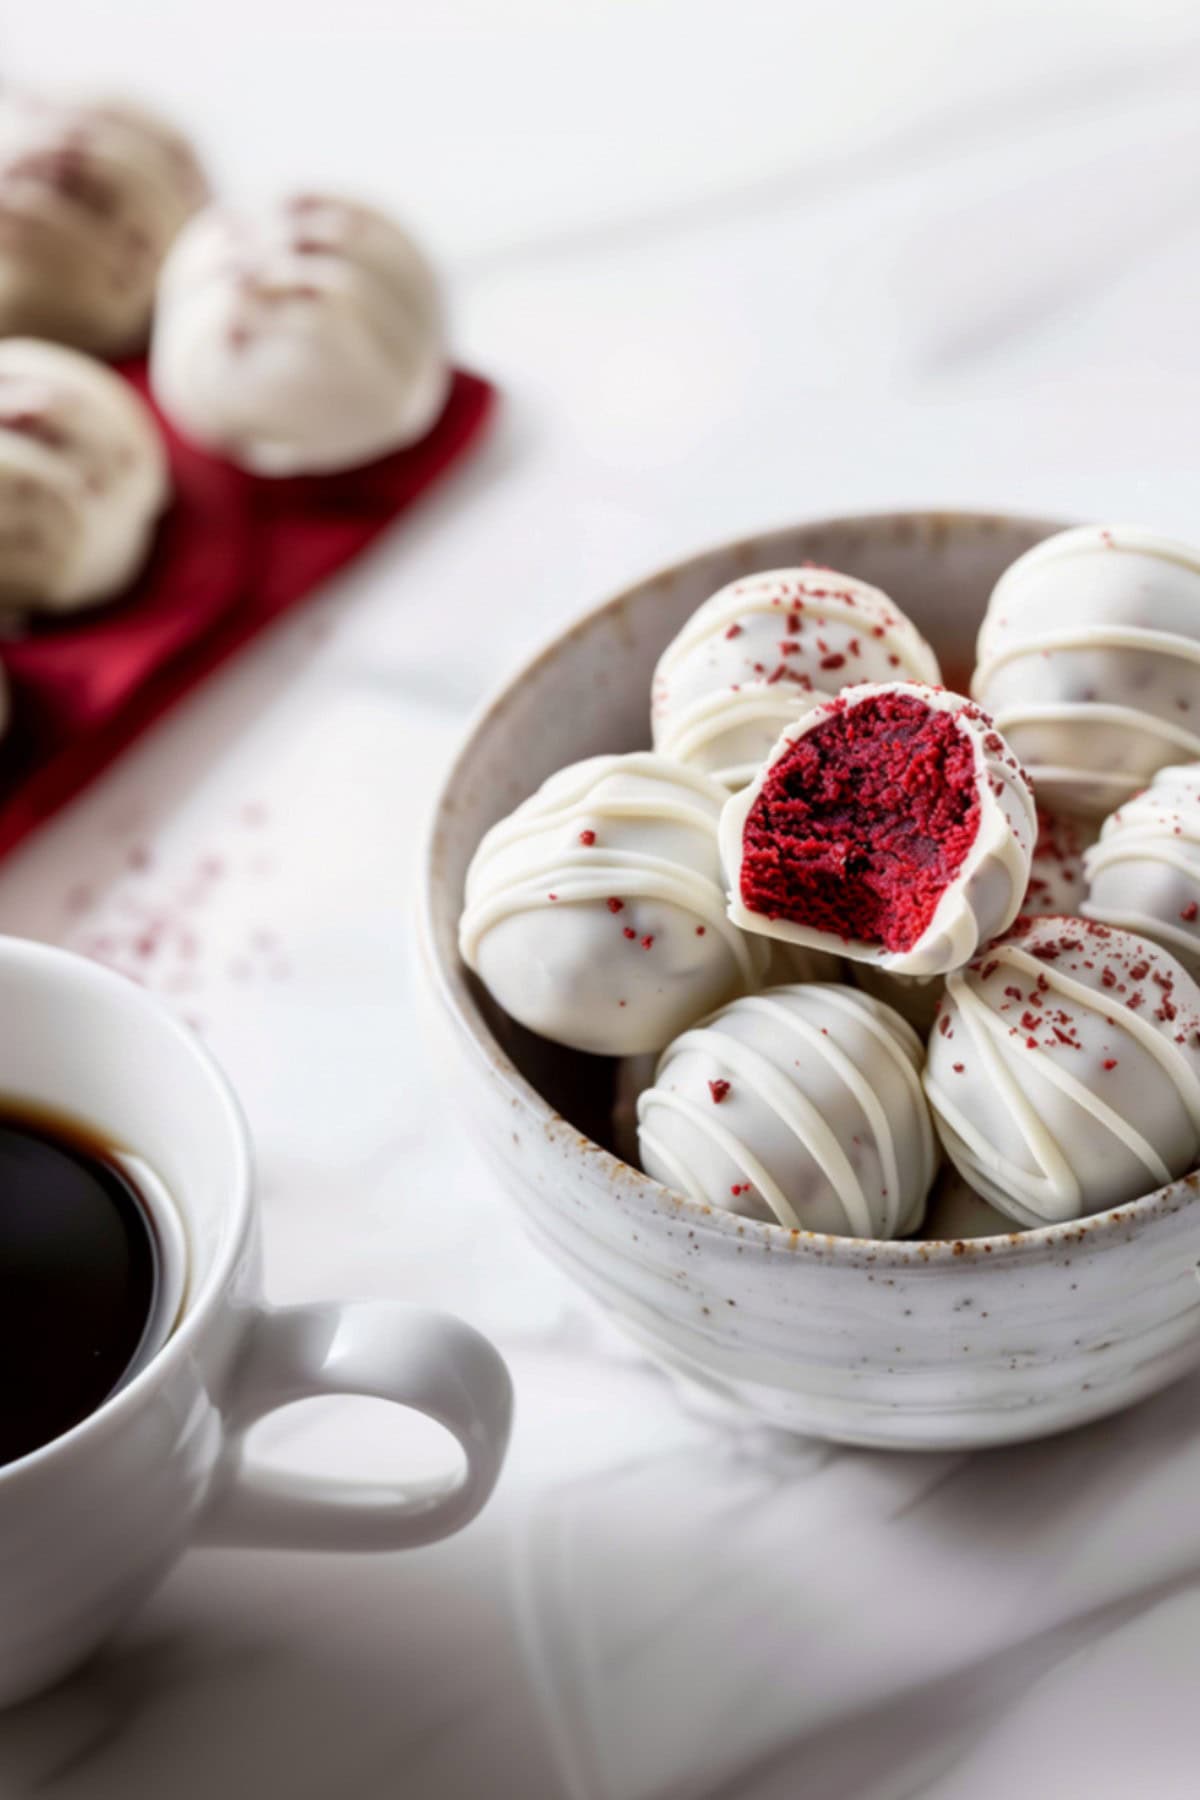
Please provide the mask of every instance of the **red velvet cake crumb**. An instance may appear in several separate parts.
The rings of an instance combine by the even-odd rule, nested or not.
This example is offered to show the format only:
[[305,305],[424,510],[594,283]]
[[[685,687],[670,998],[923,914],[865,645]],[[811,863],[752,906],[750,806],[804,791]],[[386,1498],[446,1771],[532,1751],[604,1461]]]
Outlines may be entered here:
[[887,692],[836,708],[831,717],[798,738],[771,769],[749,813],[744,830],[740,890],[745,907],[762,915],[901,952],[910,949],[926,930],[942,894],[956,876],[978,834],[980,813],[974,752],[952,716],[910,695]]

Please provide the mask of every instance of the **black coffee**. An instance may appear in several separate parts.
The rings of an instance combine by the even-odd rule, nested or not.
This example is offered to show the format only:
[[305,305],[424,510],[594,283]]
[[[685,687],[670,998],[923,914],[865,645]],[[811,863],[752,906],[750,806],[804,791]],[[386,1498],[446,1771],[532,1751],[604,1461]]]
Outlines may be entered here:
[[159,1256],[153,1224],[144,1202],[111,1149],[68,1123],[0,1110],[0,1465],[39,1448],[87,1416],[113,1391],[135,1358],[155,1311]]

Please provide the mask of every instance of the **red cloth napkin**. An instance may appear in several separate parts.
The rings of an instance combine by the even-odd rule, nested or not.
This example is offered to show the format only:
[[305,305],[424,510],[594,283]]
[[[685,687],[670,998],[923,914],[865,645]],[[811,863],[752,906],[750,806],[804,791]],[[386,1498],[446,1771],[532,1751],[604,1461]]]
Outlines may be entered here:
[[[271,481],[243,473],[186,445],[161,420],[168,444],[175,493],[148,565],[129,595],[94,612],[36,624],[27,636],[0,643],[12,689],[13,719],[0,745],[0,855],[72,798],[160,715],[235,650],[349,562],[476,442],[493,407],[494,389],[478,376],[458,371],[440,419],[419,444],[356,471]],[[139,359],[120,370],[148,400],[145,367]]]

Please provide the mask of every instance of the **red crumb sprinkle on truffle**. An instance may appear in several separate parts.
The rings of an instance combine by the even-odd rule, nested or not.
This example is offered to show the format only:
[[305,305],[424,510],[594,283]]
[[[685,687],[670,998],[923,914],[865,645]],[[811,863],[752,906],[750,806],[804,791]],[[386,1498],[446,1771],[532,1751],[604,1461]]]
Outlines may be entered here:
[[739,624],[735,622],[730,624],[725,633],[725,638],[729,640],[735,639],[743,634],[743,627]]
[[725,1079],[708,1080],[708,1086],[711,1098],[714,1104],[719,1104],[724,1101],[731,1089],[731,1083]]
[[606,905],[610,913],[617,914],[621,912],[624,908],[624,901],[615,897],[609,897],[606,901]]
[[745,1193],[751,1192],[753,1183],[745,1182],[747,1183],[736,1183],[731,1185],[730,1192],[733,1197],[737,1197]]
[[924,933],[943,893],[956,876],[977,836],[981,816],[974,751],[956,716],[911,695],[885,691],[850,705],[835,699],[822,723],[791,742],[768,772],[744,825],[740,896],[749,911],[899,952],[910,949]]
[[635,930],[630,927],[624,927],[623,932],[624,938],[631,941],[635,939],[637,935]]
[[[1084,1052],[1089,1048],[1081,1032],[1080,1004],[1071,997],[1071,984],[1077,981],[1097,995],[1113,995],[1096,1009],[1110,1029],[1119,1029],[1120,1012],[1149,1014],[1158,1025],[1170,1028],[1174,1043],[1200,1048],[1200,1010],[1189,996],[1192,988],[1178,989],[1176,972],[1162,953],[1133,936],[1087,919],[1050,916],[1020,922],[998,947],[999,959],[1005,960],[1004,944],[1052,969],[1065,985],[1061,991],[1055,979],[1039,969],[1034,990],[1023,996],[1021,987],[1004,988],[1005,1000],[995,1009],[1001,1014],[1013,1011],[1014,1002],[1022,1004],[1017,1023],[1008,1024],[1008,1034],[1016,1040],[1024,1032],[1027,1048],[1045,1053]],[[1108,1072],[1120,1066],[1115,1055],[1101,1061],[1097,1055],[1097,1066]],[[978,960],[971,968],[978,974],[982,965]]]
[[695,935],[702,937],[706,935],[706,927],[703,925],[698,925],[695,929]]
[[579,831],[578,840],[581,845],[585,847],[590,847],[594,845],[596,841],[596,835],[594,830],[588,829]]
[[1102,1066],[1105,1071],[1111,1071],[1118,1067],[1118,1059],[1112,1058],[1104,1059]]
[[1180,919],[1188,923],[1194,922],[1200,912],[1200,906],[1194,899],[1181,909],[1179,915]]
[[648,934],[641,939],[641,948],[648,951],[653,945],[655,940],[653,934]]

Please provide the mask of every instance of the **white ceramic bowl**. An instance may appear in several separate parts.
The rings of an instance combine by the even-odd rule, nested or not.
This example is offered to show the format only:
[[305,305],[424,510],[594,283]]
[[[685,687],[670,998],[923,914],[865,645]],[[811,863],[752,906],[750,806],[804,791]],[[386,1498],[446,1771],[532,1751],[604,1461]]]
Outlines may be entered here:
[[1057,524],[1002,516],[920,513],[820,521],[719,547],[641,582],[578,621],[513,677],[475,723],[448,779],[434,818],[424,875],[422,940],[430,981],[455,1046],[461,1108],[537,1243],[656,1358],[704,1390],[779,1426],[851,1443],[912,1448],[974,1447],[1028,1439],[1105,1415],[1159,1388],[1200,1363],[1200,1176],[1190,1176],[1127,1206],[1073,1225],[957,1242],[884,1242],[825,1237],[738,1218],[673,1194],[605,1150],[613,1065],[544,1043],[504,1019],[460,963],[455,943],[466,865],[483,832],[560,765],[597,752],[629,750],[647,744],[649,675],[661,650],[702,599],[740,573],[814,560],[857,575],[889,592],[938,650],[947,684],[965,690],[983,606],[1000,570]]

